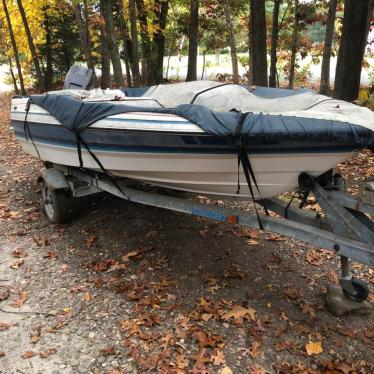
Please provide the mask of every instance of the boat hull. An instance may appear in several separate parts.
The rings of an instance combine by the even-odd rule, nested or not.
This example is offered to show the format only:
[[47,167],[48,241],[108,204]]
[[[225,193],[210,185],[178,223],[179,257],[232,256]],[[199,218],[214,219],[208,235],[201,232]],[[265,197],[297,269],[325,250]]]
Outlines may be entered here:
[[[238,162],[236,154],[213,154],[145,152],[131,152],[95,150],[95,154],[103,165],[106,170],[119,177],[125,177],[151,184],[168,188],[221,197],[228,197],[244,199],[250,198],[250,193],[241,168],[239,174],[240,190],[238,195]],[[342,152],[263,154],[248,154],[258,183],[262,198],[269,198],[297,188],[299,175],[304,172],[315,176],[319,176],[350,156],[351,152],[343,151]],[[36,141],[32,142],[23,138],[17,137],[24,151],[29,154],[50,162],[79,168],[79,161],[76,149],[72,147],[50,144]],[[83,167],[100,171],[98,165],[86,150],[82,150]],[[255,198],[261,198],[255,188]]]

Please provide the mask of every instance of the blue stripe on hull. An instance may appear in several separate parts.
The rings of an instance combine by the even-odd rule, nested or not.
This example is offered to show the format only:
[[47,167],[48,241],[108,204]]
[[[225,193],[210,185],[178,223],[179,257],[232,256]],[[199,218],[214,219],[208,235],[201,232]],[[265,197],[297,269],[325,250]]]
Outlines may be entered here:
[[[91,144],[89,146],[91,150],[97,151],[126,153],[127,152],[150,153],[166,153],[189,154],[230,154],[237,155],[237,149],[224,150],[197,148],[179,148],[165,147],[159,148],[155,147],[135,146],[106,146]],[[324,153],[345,153],[355,151],[350,147],[311,147],[303,149],[285,148],[259,149],[254,149],[248,148],[247,153],[250,154],[279,154]],[[37,138],[33,138],[34,142],[68,148],[76,148],[76,143],[68,143],[55,140],[49,140]],[[16,133],[17,138],[24,140],[26,140],[26,136]]]

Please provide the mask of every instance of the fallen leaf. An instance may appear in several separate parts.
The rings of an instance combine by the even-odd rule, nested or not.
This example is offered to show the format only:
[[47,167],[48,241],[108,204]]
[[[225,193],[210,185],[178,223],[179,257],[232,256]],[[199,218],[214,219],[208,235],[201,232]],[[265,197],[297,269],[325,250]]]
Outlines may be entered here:
[[28,254],[27,253],[24,249],[20,248],[15,249],[12,253],[13,257],[19,258],[23,258],[27,257]]
[[20,293],[18,299],[14,300],[10,305],[15,307],[19,307],[25,303],[28,299],[28,293],[24,291]]
[[227,366],[221,370],[220,373],[221,374],[233,374],[232,370]]
[[4,357],[5,356],[5,352],[1,351],[0,352],[0,357]]
[[0,331],[4,331],[9,329],[12,325],[7,323],[1,322],[0,323]]
[[51,348],[47,350],[39,353],[39,356],[42,358],[47,358],[52,355],[56,353],[57,351],[57,349],[55,348]]
[[27,351],[21,354],[21,358],[26,359],[33,357],[37,355],[38,354],[32,351]]
[[60,268],[60,272],[67,272],[68,270],[68,265],[66,264],[62,264]]
[[261,357],[262,353],[262,341],[258,340],[254,340],[254,341],[252,344],[250,351],[250,355],[253,359],[256,358]]
[[114,354],[115,352],[115,347],[111,346],[104,348],[99,351],[105,356],[109,356]]
[[122,260],[124,261],[128,261],[133,258],[139,255],[139,252],[135,251],[133,251],[126,254],[127,255],[122,256]]
[[8,289],[4,287],[0,287],[0,301],[2,301],[8,298],[9,296],[9,291]]
[[323,352],[323,350],[321,342],[310,342],[305,345],[305,347],[306,351],[309,356],[316,355],[318,355]]
[[85,238],[85,246],[88,248],[92,248],[96,242],[97,240],[97,239],[96,235],[92,235],[92,236]]
[[23,259],[20,259],[15,261],[9,266],[13,269],[17,269],[23,265],[24,261]]
[[220,350],[215,350],[212,357],[213,365],[218,366],[219,366],[225,363],[225,358],[224,353]]
[[364,330],[364,334],[367,338],[372,339],[374,338],[374,328],[366,328],[368,329]]
[[226,321],[230,321],[232,318],[236,324],[242,324],[244,319],[249,319],[253,321],[255,320],[255,315],[256,311],[253,309],[249,307],[250,308],[245,308],[239,305],[235,305],[232,310],[226,313],[222,316],[222,319]]

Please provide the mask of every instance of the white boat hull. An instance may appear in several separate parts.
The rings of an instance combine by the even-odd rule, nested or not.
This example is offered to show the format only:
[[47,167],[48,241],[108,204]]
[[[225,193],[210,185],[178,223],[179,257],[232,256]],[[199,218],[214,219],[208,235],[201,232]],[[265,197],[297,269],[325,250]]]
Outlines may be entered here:
[[[241,187],[238,195],[238,161],[236,155],[230,154],[196,154],[125,152],[95,150],[95,154],[103,165],[105,169],[114,175],[138,180],[154,185],[206,195],[212,195],[218,197],[228,197],[244,199],[250,199],[250,193],[241,167],[239,177]],[[261,194],[262,198],[269,198],[297,188],[299,175],[304,172],[315,176],[319,176],[350,156],[352,152],[269,154],[250,154],[249,156]],[[53,163],[76,167],[80,167],[76,148],[35,142],[34,146],[30,140],[19,138],[23,150],[27,153]],[[83,163],[85,168],[99,170],[98,165],[86,150],[82,150]],[[255,188],[255,199],[260,197]],[[38,150],[39,156],[36,151],[35,145]]]

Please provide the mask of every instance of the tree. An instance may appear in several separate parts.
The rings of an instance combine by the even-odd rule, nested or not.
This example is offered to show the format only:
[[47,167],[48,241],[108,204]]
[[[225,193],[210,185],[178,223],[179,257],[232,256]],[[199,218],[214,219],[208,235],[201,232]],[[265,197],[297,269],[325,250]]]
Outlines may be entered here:
[[105,35],[107,43],[111,58],[113,68],[114,80],[117,87],[122,87],[124,84],[122,68],[116,36],[114,30],[114,22],[113,17],[112,4],[111,0],[100,0],[100,11],[102,16],[104,20],[104,25]]
[[253,66],[253,84],[260,86],[268,86],[267,69],[267,61],[266,38],[266,23],[265,0],[251,0],[251,19],[250,24],[251,30],[250,34],[251,38],[251,62]]
[[131,30],[132,52],[132,67],[134,84],[135,88],[140,86],[139,58],[137,34],[137,21],[136,8],[136,4],[135,0],[129,0],[129,4],[130,22]]
[[330,94],[330,62],[334,35],[337,4],[337,0],[330,0],[329,7],[326,24],[325,40],[324,45],[322,62],[321,73],[320,93],[326,95]]
[[6,2],[6,0],[2,0],[3,8],[7,22],[9,35],[10,38],[15,60],[18,73],[18,77],[20,82],[21,93],[22,95],[26,95],[26,91],[25,89],[22,70],[20,62],[18,49],[13,29],[8,9]]
[[198,33],[199,23],[199,0],[191,0],[190,5],[190,13],[188,35],[189,40],[188,57],[188,64],[186,81],[192,81],[197,80],[197,65],[198,45],[198,41],[199,37]]
[[345,0],[344,7],[343,27],[337,63],[335,83],[333,95],[335,98],[350,101],[357,99],[359,92],[361,72],[367,40],[369,22],[373,15],[374,0]]
[[270,66],[269,85],[271,87],[277,87],[277,51],[279,32],[279,13],[280,7],[282,0],[274,0],[274,4],[272,22],[271,46],[271,62]]
[[127,86],[130,87],[132,86],[131,77],[130,65],[131,59],[131,41],[129,37],[128,32],[126,21],[124,17],[123,8],[123,2],[122,0],[118,0],[116,6],[117,4],[118,14],[118,19],[119,27],[121,32],[121,36],[123,41],[123,53],[125,62],[126,76]]
[[165,52],[165,32],[167,24],[168,13],[169,7],[169,0],[159,0],[155,2],[155,11],[156,17],[153,23],[153,25],[156,30],[154,37],[154,42],[152,46],[152,56],[153,60],[151,64],[152,70],[148,71],[151,73],[151,80],[156,84],[162,83],[163,79],[163,64]]
[[228,35],[228,40],[230,48],[231,57],[232,63],[233,77],[233,81],[236,85],[237,84],[239,83],[239,79],[238,64],[237,53],[234,33],[232,20],[231,11],[230,0],[224,0],[224,4],[223,4],[225,13]]
[[299,30],[300,13],[299,12],[299,0],[295,0],[294,11],[294,22],[292,38],[291,51],[290,69],[289,76],[289,85],[288,87],[292,89],[294,85],[295,71],[296,55],[298,46]]
[[82,13],[82,9],[80,1],[73,1],[73,7],[80,36],[81,45],[87,64],[88,68],[90,68],[93,72],[95,86],[97,81],[95,69],[94,62],[92,54],[92,44],[88,26],[88,16],[87,7],[85,3],[85,21],[83,18]]
[[46,41],[45,43],[46,57],[45,80],[45,88],[46,90],[50,90],[52,86],[53,78],[53,62],[52,39],[52,35],[50,22],[49,15],[49,8],[50,7],[46,6],[43,11],[44,15],[44,21],[45,37]]
[[100,42],[101,52],[101,75],[100,86],[102,89],[106,89],[110,87],[111,78],[110,73],[110,53],[107,42],[107,38],[106,38],[104,29],[104,25],[102,25],[101,28]]
[[43,76],[41,67],[40,60],[35,47],[26,15],[25,10],[24,8],[21,0],[17,0],[17,4],[19,9],[20,15],[21,15],[27,38],[29,48],[32,58],[38,83],[39,88],[40,90],[44,90],[46,88],[45,85],[44,77]]

